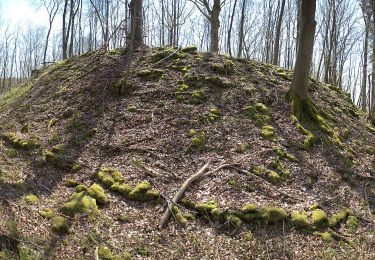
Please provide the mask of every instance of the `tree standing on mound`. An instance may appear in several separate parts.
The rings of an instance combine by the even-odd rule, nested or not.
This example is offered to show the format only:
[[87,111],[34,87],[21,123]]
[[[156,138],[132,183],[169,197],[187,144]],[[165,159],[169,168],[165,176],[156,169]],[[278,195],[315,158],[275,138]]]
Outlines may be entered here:
[[130,12],[131,24],[130,40],[134,47],[137,47],[143,44],[143,22],[142,5],[142,0],[132,0],[130,3],[129,8]]
[[310,69],[312,58],[316,23],[315,18],[316,4],[316,0],[302,0],[301,9],[301,18],[298,22],[300,23],[300,31],[298,41],[298,47],[296,60],[292,82],[289,90],[287,96],[290,101],[292,101],[292,107],[293,113],[296,117],[300,117],[304,113],[311,116],[316,112],[314,107],[308,95]]

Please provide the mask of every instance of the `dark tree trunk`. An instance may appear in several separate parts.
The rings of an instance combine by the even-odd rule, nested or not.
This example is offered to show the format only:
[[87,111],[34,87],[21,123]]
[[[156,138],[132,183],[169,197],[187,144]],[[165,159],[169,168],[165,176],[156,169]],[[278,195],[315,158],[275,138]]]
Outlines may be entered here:
[[273,63],[274,65],[278,65],[279,61],[279,57],[280,41],[281,28],[283,16],[285,5],[285,0],[282,0],[281,9],[279,14],[277,23],[275,40],[274,45],[273,59]]
[[221,8],[221,1],[219,0],[214,0],[214,4],[213,4],[211,17],[210,24],[211,22],[210,42],[210,52],[214,53],[218,53],[219,49],[219,37],[220,19],[219,19]]
[[143,26],[142,5],[142,0],[132,0],[130,3],[130,8],[129,6],[131,17],[131,38],[133,38],[133,43],[134,47],[138,46],[143,44]]

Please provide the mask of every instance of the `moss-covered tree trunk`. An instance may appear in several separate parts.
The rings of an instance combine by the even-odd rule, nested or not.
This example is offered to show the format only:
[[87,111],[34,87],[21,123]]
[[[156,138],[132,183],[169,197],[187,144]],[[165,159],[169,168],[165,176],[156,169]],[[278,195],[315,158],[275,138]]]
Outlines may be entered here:
[[301,30],[299,35],[297,55],[292,83],[289,92],[289,97],[292,102],[293,112],[298,118],[306,109],[306,112],[311,112],[310,102],[308,95],[309,79],[310,69],[313,51],[314,39],[316,23],[315,18],[316,0],[302,0],[300,26]]

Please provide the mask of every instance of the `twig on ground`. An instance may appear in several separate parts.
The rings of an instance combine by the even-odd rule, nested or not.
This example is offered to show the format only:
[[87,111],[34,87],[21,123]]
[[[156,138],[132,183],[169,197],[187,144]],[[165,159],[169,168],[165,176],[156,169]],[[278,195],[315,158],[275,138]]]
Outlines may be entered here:
[[170,204],[167,200],[167,208],[165,212],[162,217],[159,227],[161,229],[165,227],[172,211],[172,204],[176,204],[182,197],[184,193],[190,184],[202,176],[205,172],[209,166],[211,162],[209,161],[197,172],[186,180],[175,195]]

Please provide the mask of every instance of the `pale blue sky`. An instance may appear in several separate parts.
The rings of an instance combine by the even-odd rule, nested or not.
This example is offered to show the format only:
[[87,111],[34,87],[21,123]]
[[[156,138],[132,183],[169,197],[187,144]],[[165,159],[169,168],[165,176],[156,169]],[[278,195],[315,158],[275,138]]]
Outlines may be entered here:
[[43,8],[37,9],[34,7],[32,7],[32,0],[0,0],[1,9],[2,17],[4,22],[11,22],[13,25],[27,23],[31,22],[37,24],[45,24],[46,20],[46,14]]

